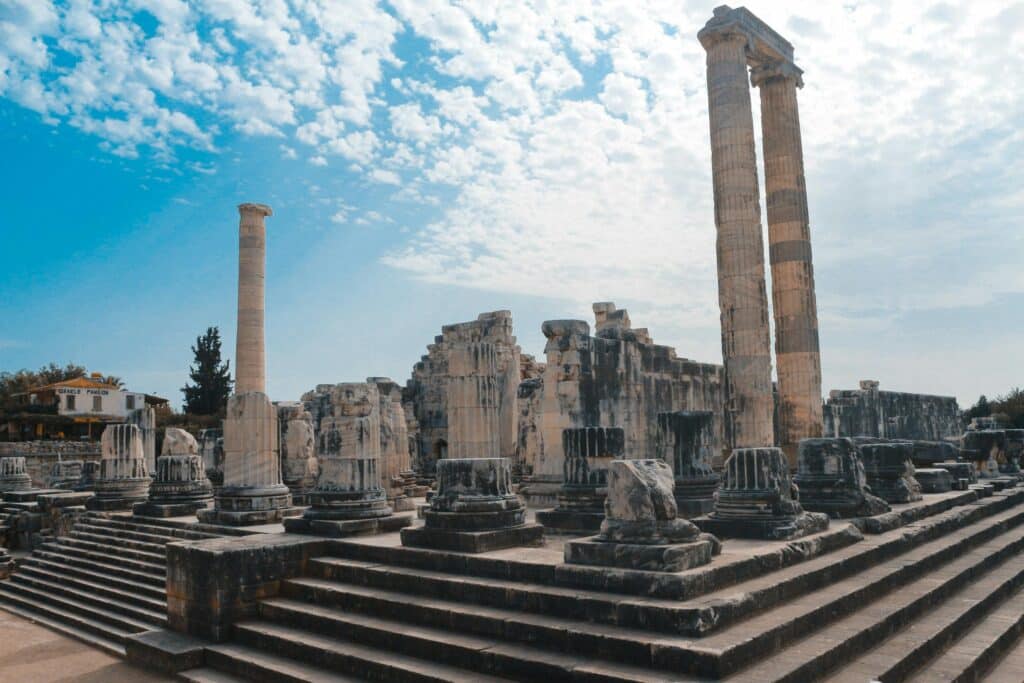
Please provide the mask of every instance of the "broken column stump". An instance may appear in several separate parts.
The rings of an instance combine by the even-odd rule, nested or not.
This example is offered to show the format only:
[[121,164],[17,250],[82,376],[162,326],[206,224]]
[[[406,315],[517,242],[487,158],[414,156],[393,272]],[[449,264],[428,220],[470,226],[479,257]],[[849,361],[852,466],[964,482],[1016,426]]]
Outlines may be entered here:
[[544,526],[526,522],[524,502],[512,491],[511,462],[506,458],[472,458],[468,459],[441,459],[436,463],[437,492],[432,496],[429,509],[424,511],[425,526],[405,528],[401,532],[402,545],[475,553],[524,545],[538,545],[542,543]]
[[921,500],[921,486],[914,477],[915,468],[912,462],[913,444],[909,442],[873,442],[859,444],[860,456],[865,468],[868,484],[874,493],[890,504],[908,503]]
[[707,516],[693,519],[694,523],[703,530],[719,537],[732,537],[771,540],[787,540],[823,531],[828,528],[829,520],[826,514],[804,511],[799,502],[799,492],[792,482],[787,458],[781,449],[772,447],[734,449],[724,466],[723,482],[716,495],[714,510]]
[[23,456],[11,456],[0,458],[0,493],[29,490],[33,488],[32,481],[27,469],[26,458]]
[[953,490],[953,475],[946,469],[937,467],[935,468],[915,468],[915,478],[921,486],[922,493],[943,493]]
[[709,513],[714,507],[714,495],[720,482],[720,476],[714,472],[712,465],[713,413],[709,411],[679,411],[658,414],[658,426],[660,453],[662,459],[671,465],[674,476],[674,494],[679,516],[690,518]]
[[152,479],[147,468],[141,430],[135,424],[113,424],[106,427],[101,438],[101,457],[99,468],[91,487],[95,495],[85,503],[86,509],[103,511],[120,510],[130,510],[135,503],[146,502]]
[[623,428],[607,427],[566,428],[562,432],[563,466],[563,484],[558,493],[558,504],[556,508],[538,512],[536,518],[546,529],[568,534],[591,534],[597,532],[605,518],[605,503],[608,467],[613,460],[623,458],[625,437]]
[[799,491],[800,504],[806,510],[828,514],[832,518],[847,518],[873,516],[890,511],[890,506],[882,499],[872,493],[868,485],[864,467],[859,458],[856,445],[850,438],[817,438],[800,440],[798,454],[798,471],[794,479]]
[[207,479],[202,458],[199,453],[198,442],[191,434],[181,428],[166,428],[161,455],[156,461],[156,476],[150,488],[148,502],[134,504],[133,514],[137,515],[162,518],[191,515],[213,506],[213,490],[211,482]]
[[693,523],[677,517],[677,508],[673,491],[674,481],[671,468],[662,460],[616,460],[608,468],[608,492],[605,504],[605,519],[597,536],[567,542],[564,547],[565,563],[605,566],[650,571],[676,572],[707,564],[722,548],[715,536],[701,532]]

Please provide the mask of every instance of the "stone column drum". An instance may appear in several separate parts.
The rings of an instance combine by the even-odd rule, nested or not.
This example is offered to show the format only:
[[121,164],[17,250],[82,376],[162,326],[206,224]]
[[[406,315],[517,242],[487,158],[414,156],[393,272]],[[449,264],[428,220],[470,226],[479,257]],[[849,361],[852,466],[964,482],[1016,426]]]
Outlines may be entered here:
[[207,479],[203,462],[196,439],[188,432],[179,428],[168,428],[165,432],[161,455],[156,461],[156,476],[150,488],[148,502],[136,504],[133,508],[134,515],[165,518],[191,515],[200,510],[208,508],[213,505],[213,490],[211,482]]
[[558,495],[558,505],[555,509],[536,512],[536,518],[547,530],[570,534],[591,534],[598,531],[605,517],[605,501],[607,493],[607,470],[612,461],[623,458],[625,445],[624,429],[618,427],[565,428],[562,432],[562,447],[564,459],[563,483]]
[[672,470],[664,461],[652,460],[621,460],[611,463],[608,469],[608,493],[605,505],[605,519],[597,536],[566,542],[564,549],[565,563],[588,564],[652,571],[678,572],[708,563],[722,548],[715,536],[702,533],[692,522],[678,518],[673,490],[674,482]]
[[278,406],[282,471],[282,480],[291,492],[294,505],[308,505],[308,494],[315,484],[319,467],[315,452],[314,431],[312,416],[301,404]]
[[141,430],[135,424],[114,424],[106,427],[101,438],[101,457],[99,468],[91,487],[96,494],[86,502],[86,508],[92,510],[129,510],[135,503],[146,501],[152,480],[146,465],[144,448]]
[[697,36],[707,52],[707,75],[717,251],[718,282],[726,388],[725,413],[734,447],[758,447],[773,444],[773,420],[774,402],[772,394],[768,310],[765,280],[764,257],[751,101],[747,75],[748,36],[733,24],[716,25],[714,18]]
[[794,480],[799,489],[801,506],[806,510],[824,513],[834,518],[867,517],[887,512],[891,509],[886,502],[873,494],[868,486],[866,472],[859,457],[856,444],[850,438],[817,438],[801,440],[799,444],[798,471]]
[[497,353],[494,345],[486,342],[466,342],[452,345],[449,356],[449,370],[450,378],[447,386],[448,406],[448,458],[490,458],[500,456],[499,394],[497,376],[498,368]]
[[215,495],[214,509],[201,510],[197,513],[200,520],[206,523],[234,525],[267,524],[279,521],[291,507],[291,495],[281,478],[278,442],[277,411],[265,394],[256,390],[229,397],[224,425],[224,464],[223,485]]
[[342,383],[332,387],[332,414],[321,417],[317,449],[320,469],[316,485],[308,494],[310,505],[300,518],[285,519],[285,527],[288,532],[336,536],[373,533],[396,530],[411,523],[411,516],[396,516],[388,503],[379,470],[380,448],[380,412],[377,385],[369,383]]
[[262,204],[244,203],[237,206],[240,216],[239,237],[238,310],[235,364],[236,370],[235,393],[265,392],[264,308],[265,303],[265,259],[266,237],[265,218],[272,215],[271,207]]
[[31,478],[27,470],[26,458],[22,456],[9,456],[0,458],[0,493],[29,490],[33,488]]
[[80,481],[83,469],[83,460],[61,460],[53,464],[47,482],[47,487],[54,489],[71,489]]
[[915,468],[912,462],[913,444],[909,442],[872,442],[859,444],[860,456],[865,468],[868,484],[874,493],[890,503],[905,503],[922,500],[921,487],[914,477]]
[[506,458],[476,458],[472,459],[442,459],[437,462],[437,491],[424,515],[424,526],[404,528],[401,533],[402,545],[475,553],[523,545],[537,545],[543,541],[543,525],[525,522],[525,507],[522,501],[512,490],[511,461]]
[[702,529],[721,537],[736,537],[775,540],[791,539],[825,530],[829,522],[828,515],[804,511],[799,502],[799,491],[791,481],[788,460],[780,448],[748,448],[734,450],[724,465],[722,485],[716,494],[714,510],[710,515],[692,520]]
[[713,470],[711,448],[713,424],[713,413],[709,411],[678,411],[658,414],[659,445],[661,458],[671,465],[675,477],[674,494],[679,514],[684,517],[693,517],[708,513],[713,509],[715,492],[721,479]]
[[817,311],[800,125],[796,89],[803,86],[802,72],[790,62],[775,61],[759,65],[751,70],[751,84],[760,89],[764,173],[771,273],[779,402],[779,431],[781,444],[797,444],[801,439],[821,437],[823,427],[821,377]]

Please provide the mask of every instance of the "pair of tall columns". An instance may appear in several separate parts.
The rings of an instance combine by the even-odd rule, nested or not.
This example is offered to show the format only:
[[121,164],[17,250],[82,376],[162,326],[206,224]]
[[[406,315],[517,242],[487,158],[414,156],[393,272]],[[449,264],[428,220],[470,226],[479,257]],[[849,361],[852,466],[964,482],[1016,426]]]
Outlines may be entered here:
[[698,36],[706,49],[720,307],[726,382],[727,414],[735,447],[761,447],[774,443],[770,342],[756,154],[747,67],[751,60],[756,64],[749,81],[761,91],[763,140],[778,371],[780,441],[786,445],[822,433],[821,383],[815,296],[796,87],[802,85],[799,69],[784,60],[761,60],[754,50],[761,45],[745,28],[732,21],[718,21],[717,15]]

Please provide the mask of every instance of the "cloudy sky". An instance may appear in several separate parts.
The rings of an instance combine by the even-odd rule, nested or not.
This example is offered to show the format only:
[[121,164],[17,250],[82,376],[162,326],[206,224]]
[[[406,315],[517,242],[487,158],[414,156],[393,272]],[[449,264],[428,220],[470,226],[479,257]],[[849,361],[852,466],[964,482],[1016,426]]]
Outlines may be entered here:
[[[524,351],[542,354],[541,321],[569,316],[591,320],[590,302],[611,299],[681,356],[720,363],[704,54],[695,36],[716,3],[672,1],[388,0],[0,1],[0,370],[73,360],[179,402],[194,339],[208,325],[220,325],[233,356],[238,202],[259,200],[275,208],[268,225],[267,340],[269,391],[274,399],[293,399],[313,385],[387,374],[402,382],[443,323],[472,319],[480,311],[511,308]],[[868,377],[891,389],[957,395],[964,404],[1024,383],[1020,352],[1024,330],[1024,2],[779,2],[747,5],[794,44],[807,86],[799,93],[817,284],[825,388],[849,388]]]

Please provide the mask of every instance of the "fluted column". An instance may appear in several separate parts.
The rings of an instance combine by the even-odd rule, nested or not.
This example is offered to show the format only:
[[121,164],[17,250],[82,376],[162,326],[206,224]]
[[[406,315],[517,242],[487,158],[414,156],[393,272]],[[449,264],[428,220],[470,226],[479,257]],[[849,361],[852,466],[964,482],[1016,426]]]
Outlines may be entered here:
[[265,217],[272,215],[271,207],[261,204],[245,203],[238,206],[240,216],[237,330],[236,341],[236,371],[235,394],[242,394],[252,391],[265,392],[264,310],[266,225]]
[[752,69],[751,83],[760,89],[767,215],[779,398],[780,437],[782,444],[794,444],[805,438],[821,437],[823,423],[820,357],[815,289],[801,137],[796,89],[803,84],[800,70],[791,64],[776,62]]
[[768,314],[753,123],[747,72],[747,35],[734,26],[703,29],[698,36],[707,52],[707,71],[718,269],[723,353],[726,381],[726,413],[734,448],[773,445],[773,406]]

